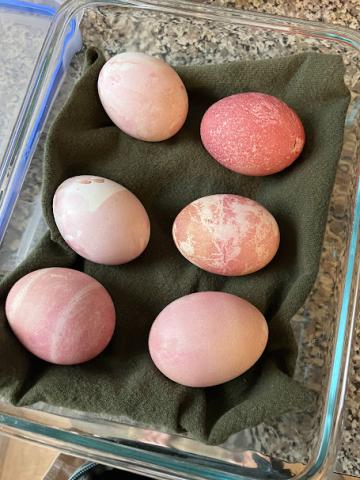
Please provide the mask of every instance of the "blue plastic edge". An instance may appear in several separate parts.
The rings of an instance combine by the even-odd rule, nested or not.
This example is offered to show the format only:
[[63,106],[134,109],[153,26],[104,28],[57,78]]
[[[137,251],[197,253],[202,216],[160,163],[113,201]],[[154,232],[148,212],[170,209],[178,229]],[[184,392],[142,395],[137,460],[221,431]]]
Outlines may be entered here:
[[52,16],[56,13],[56,9],[54,7],[38,4],[28,2],[19,0],[0,0],[0,6],[15,10],[17,10],[29,13],[33,13],[48,16]]
[[[13,184],[12,191],[4,195],[4,202],[2,208],[2,214],[0,218],[0,242],[2,241],[16,201],[17,201],[31,158],[31,154],[36,143],[40,131],[43,125],[48,109],[55,94],[58,85],[64,73],[64,60],[67,47],[76,33],[77,29],[76,21],[72,20],[69,24],[69,30],[64,40],[61,52],[61,58],[55,68],[52,77],[51,81],[41,106],[40,111],[26,145],[25,153],[20,160],[13,173]],[[48,17],[54,16],[56,12],[56,8],[50,6],[42,5],[20,0],[0,0],[0,6],[21,12],[42,15]]]

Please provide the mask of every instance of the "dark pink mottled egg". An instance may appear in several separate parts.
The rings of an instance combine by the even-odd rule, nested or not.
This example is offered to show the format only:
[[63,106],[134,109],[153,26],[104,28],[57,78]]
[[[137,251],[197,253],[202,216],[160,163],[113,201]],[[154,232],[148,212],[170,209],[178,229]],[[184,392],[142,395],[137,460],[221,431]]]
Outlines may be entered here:
[[110,341],[114,332],[116,318],[115,309],[110,295],[100,283],[85,273],[65,268],[54,268],[39,269],[26,275],[16,282],[9,292],[6,301],[6,314],[10,327],[20,342],[31,352],[38,357],[51,363],[65,365],[79,364],[87,361],[95,357],[103,351]]
[[149,350],[153,361],[159,370],[168,378],[180,384],[192,387],[207,387],[217,385],[232,380],[245,372],[259,359],[265,348],[268,338],[268,328],[265,318],[259,310],[247,301],[234,295],[222,292],[209,291],[195,293],[179,298],[168,305],[162,310],[153,323],[149,337]]
[[300,154],[303,148],[305,140],[305,134],[303,126],[297,114],[287,104],[275,97],[261,93],[241,93],[224,98],[214,104],[206,111],[201,123],[201,138],[204,146],[211,156],[226,168],[245,175],[262,176],[273,174],[284,169],[293,163]]
[[183,209],[176,218],[173,225],[173,239],[178,249],[187,260],[206,271],[220,275],[235,276],[245,275],[259,270],[269,263],[275,255],[279,246],[280,236],[278,225],[273,216],[260,204],[248,198],[230,194],[216,194],[195,200]]

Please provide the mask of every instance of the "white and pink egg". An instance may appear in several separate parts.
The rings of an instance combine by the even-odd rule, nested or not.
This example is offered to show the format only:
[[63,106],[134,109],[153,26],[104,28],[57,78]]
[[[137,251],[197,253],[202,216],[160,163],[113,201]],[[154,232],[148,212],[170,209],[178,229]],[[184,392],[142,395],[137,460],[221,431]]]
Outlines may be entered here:
[[96,176],[84,175],[66,179],[58,188],[53,199],[53,211],[56,224],[62,237],[73,250],[83,257],[96,263],[113,265],[126,263],[136,258],[146,249],[150,236],[150,222],[145,209],[135,195],[123,186],[111,180]]

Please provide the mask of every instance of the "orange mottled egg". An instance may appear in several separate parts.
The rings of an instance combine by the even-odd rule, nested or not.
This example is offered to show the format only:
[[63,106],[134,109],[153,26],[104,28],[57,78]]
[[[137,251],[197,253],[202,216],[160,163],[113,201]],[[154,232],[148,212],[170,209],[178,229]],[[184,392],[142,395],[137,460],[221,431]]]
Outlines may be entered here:
[[265,318],[257,308],[247,301],[234,295],[222,292],[209,291],[190,294],[173,301],[163,309],[153,323],[149,337],[149,348],[152,359],[159,370],[167,377],[180,384],[192,387],[207,387],[221,384],[233,379],[242,374],[252,366],[262,355],[268,340],[268,328]]
[[241,196],[230,194],[216,194],[195,200],[183,209],[176,218],[173,225],[173,239],[178,249],[185,258],[202,269],[215,274],[230,276],[246,275],[259,270],[268,264],[273,258],[278,250],[280,238],[279,228],[275,219],[262,205],[250,199]]

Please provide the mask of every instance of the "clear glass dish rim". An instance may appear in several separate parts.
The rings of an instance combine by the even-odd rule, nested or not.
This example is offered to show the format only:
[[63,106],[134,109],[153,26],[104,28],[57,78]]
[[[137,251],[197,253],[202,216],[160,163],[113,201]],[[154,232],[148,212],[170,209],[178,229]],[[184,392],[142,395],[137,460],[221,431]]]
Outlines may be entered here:
[[[32,157],[24,148],[32,133],[32,127],[38,119],[56,70],[63,55],[69,28],[73,29],[74,20],[83,8],[106,6],[130,7],[146,10],[245,26],[251,26],[284,33],[324,39],[344,43],[360,52],[360,33],[350,29],[310,21],[206,5],[185,0],[176,1],[176,7],[171,0],[67,0],[55,15],[46,38],[10,143],[13,147],[8,159],[14,166],[12,174],[18,173],[17,167],[25,157]],[[172,478],[202,478],[211,479],[230,478],[246,480],[247,477],[237,474],[235,465],[230,469],[230,464],[220,461],[191,454],[181,456],[177,451],[177,458],[171,457],[171,449],[140,448],[128,441],[124,445],[43,425],[14,416],[0,414],[0,422],[9,434],[31,438],[36,441],[54,440],[54,444],[63,450],[69,450],[68,445],[75,447],[69,451],[86,457],[95,458],[106,463],[120,464],[130,470],[132,464],[141,465],[144,470],[159,478],[172,472]],[[358,306],[359,270],[356,260],[359,249],[360,197],[359,175],[357,176],[355,201],[353,207],[352,229],[350,241],[347,250],[347,260],[341,307],[337,323],[337,329],[319,441],[313,457],[304,470],[294,478],[298,480],[308,478],[324,478],[335,460],[337,439],[339,432],[344,404],[350,359],[352,338]],[[2,202],[0,206],[0,222],[10,216],[9,206]],[[18,186],[21,186],[23,178],[18,178]],[[24,178],[26,173],[26,168],[23,172]]]

